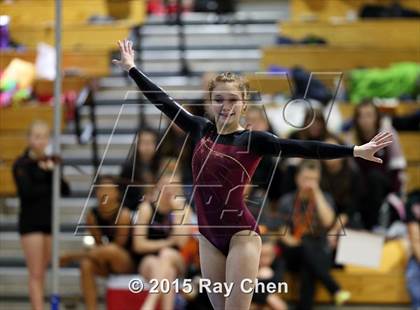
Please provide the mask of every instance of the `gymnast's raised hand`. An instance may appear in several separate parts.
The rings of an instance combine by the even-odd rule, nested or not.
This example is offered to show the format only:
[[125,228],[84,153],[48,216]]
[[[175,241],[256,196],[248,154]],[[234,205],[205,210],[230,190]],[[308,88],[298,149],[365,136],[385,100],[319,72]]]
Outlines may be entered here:
[[392,137],[392,133],[388,132],[379,133],[369,142],[360,146],[354,146],[354,156],[378,163],[383,163],[382,159],[374,156],[377,151],[388,146],[393,143]]
[[120,60],[114,59],[112,61],[113,64],[120,66],[123,70],[127,71],[131,68],[135,66],[134,57],[135,53],[132,47],[133,45],[132,41],[128,40],[124,39],[126,40],[120,41],[119,39],[117,43],[120,50],[121,58]]

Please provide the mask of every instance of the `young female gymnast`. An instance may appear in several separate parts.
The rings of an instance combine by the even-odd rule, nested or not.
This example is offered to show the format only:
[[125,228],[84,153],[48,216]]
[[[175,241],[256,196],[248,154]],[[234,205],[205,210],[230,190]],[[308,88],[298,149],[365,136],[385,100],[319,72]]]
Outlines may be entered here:
[[214,309],[248,309],[253,295],[242,291],[240,284],[243,279],[256,279],[261,249],[261,239],[256,221],[245,206],[243,195],[244,188],[249,182],[262,156],[267,155],[324,159],[354,156],[378,162],[382,161],[373,155],[380,149],[391,143],[391,134],[381,133],[374,137],[370,142],[360,146],[341,146],[312,141],[301,141],[281,139],[267,132],[246,130],[240,124],[241,115],[247,105],[247,83],[232,73],[220,74],[210,82],[209,87],[211,106],[216,121],[193,115],[183,108],[161,88],[135,67],[133,50],[131,40],[117,41],[121,54],[121,60],[113,60],[114,64],[118,65],[127,72],[147,98],[151,102],[190,136],[195,144],[192,159],[192,166],[194,185],[193,197],[197,213],[199,229],[201,236],[199,243],[202,275],[213,283],[224,282],[233,287],[228,297],[224,297],[224,293],[214,292],[208,294]]

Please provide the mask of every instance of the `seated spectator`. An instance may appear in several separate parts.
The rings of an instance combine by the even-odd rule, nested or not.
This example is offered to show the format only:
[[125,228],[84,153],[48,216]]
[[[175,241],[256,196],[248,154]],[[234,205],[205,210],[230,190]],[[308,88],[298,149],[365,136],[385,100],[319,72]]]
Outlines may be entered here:
[[412,253],[407,266],[406,275],[407,288],[410,294],[413,310],[420,309],[420,190],[416,190],[410,194],[406,207],[406,221],[408,230],[408,234]]
[[330,274],[331,251],[327,242],[327,232],[334,223],[334,204],[331,196],[321,191],[319,186],[321,173],[319,162],[314,160],[303,160],[299,166],[296,176],[297,191],[284,195],[280,201],[280,211],[282,215],[282,235],[280,241],[287,267],[291,270],[300,270],[300,296],[297,309],[312,309],[315,290],[315,280],[320,280],[334,298],[336,304],[342,304],[350,298],[350,293],[342,290]]
[[[364,228],[370,230],[380,226],[389,226],[389,223],[380,223],[379,218],[380,210],[392,192],[396,196],[401,195],[403,185],[404,171],[406,167],[406,163],[398,137],[397,132],[391,127],[382,122],[379,110],[372,102],[367,101],[358,105],[355,109],[353,119],[354,127],[350,134],[349,141],[350,144],[362,144],[368,141],[381,131],[389,131],[393,133],[393,143],[389,146],[377,152],[376,156],[383,160],[381,164],[370,161],[366,161],[356,158],[356,162],[361,173],[360,184],[361,218]],[[398,212],[392,212],[394,220]],[[398,208],[399,206],[392,205],[390,206]]]
[[[336,248],[338,237],[344,233],[343,228],[347,226],[355,228],[360,228],[360,224],[357,217],[358,208],[360,203],[360,199],[358,195],[360,192],[360,174],[356,167],[353,158],[339,158],[341,159],[323,160],[322,163],[321,189],[331,194],[334,202],[336,216],[334,224],[328,234],[329,242],[333,249]],[[335,144],[345,144],[342,140],[337,137],[331,136],[325,140],[325,142]]]
[[[258,281],[264,283],[265,287],[269,283],[278,283],[281,281],[281,277],[283,273],[283,265],[281,260],[276,259],[276,254],[275,243],[270,239],[264,236],[261,251],[261,255],[259,264],[259,268],[257,276]],[[277,310],[287,310],[287,305],[280,297],[277,293],[259,292],[254,292],[252,299],[252,309],[263,309],[267,305],[270,309]]]
[[154,180],[158,178],[159,170],[161,166],[161,158],[160,153],[157,149],[158,141],[158,134],[153,130],[149,128],[143,128],[137,133],[136,146],[128,160],[123,164],[120,175],[123,184],[122,189],[122,193],[125,197],[123,204],[131,210],[136,210],[140,202],[144,199],[143,197],[146,193],[143,186],[147,184],[153,184]]
[[117,274],[131,273],[135,271],[135,265],[130,252],[132,246],[131,229],[131,215],[130,210],[121,206],[119,186],[115,178],[111,176],[101,176],[98,181],[95,189],[98,206],[91,209],[87,215],[86,220],[87,230],[94,239],[95,243],[93,247],[85,251],[75,252],[68,253],[60,257],[60,265],[63,266],[73,262],[80,262],[81,287],[84,298],[86,309],[97,309],[97,293],[95,280],[95,276],[100,276],[105,277],[112,273]]
[[[172,210],[186,210],[183,203],[175,199],[180,195],[182,187],[179,176],[170,174],[164,174],[160,179],[157,184],[151,199],[145,201],[140,204],[137,217],[137,221],[133,232],[134,234],[133,250],[140,275],[149,281],[151,279],[158,279],[159,283],[164,279],[172,283],[176,278],[184,275],[186,267],[182,256],[180,250],[189,239],[190,231],[190,226],[186,225],[189,221],[189,214],[175,214]],[[160,293],[149,294],[143,305],[143,309],[154,309],[161,298],[161,308],[170,310],[174,308],[175,292],[172,286],[169,293]]]

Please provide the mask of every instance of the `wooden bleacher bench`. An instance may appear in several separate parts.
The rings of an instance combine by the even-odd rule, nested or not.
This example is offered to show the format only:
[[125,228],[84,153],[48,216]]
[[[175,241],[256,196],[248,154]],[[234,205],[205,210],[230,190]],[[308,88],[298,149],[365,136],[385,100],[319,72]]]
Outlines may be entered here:
[[[116,20],[110,23],[96,24],[92,24],[88,23],[89,18],[93,16],[108,16],[112,17],[111,13],[116,11],[115,7],[116,3],[112,1],[113,5],[108,5],[108,1],[104,0],[65,0],[62,5],[63,18],[62,33],[62,43],[63,49],[78,50],[107,50],[114,49],[116,40],[127,37],[131,28],[144,22],[145,18],[145,1],[117,1],[117,5],[124,7],[128,7],[128,13],[124,19]],[[55,1],[51,0],[35,1],[37,0],[18,0],[11,3],[5,2],[0,2],[0,9],[3,14],[11,16],[10,32],[13,40],[30,48],[35,48],[39,41],[54,45],[54,12]],[[116,12],[121,14],[121,10]]]
[[[352,293],[350,304],[405,304],[409,303],[409,297],[406,290],[405,277],[403,271],[388,274],[362,273],[357,274],[347,272],[343,270],[333,270],[332,275],[342,287]],[[286,294],[281,294],[282,298],[288,301],[297,301],[299,292],[298,289],[299,288],[297,276],[292,274],[286,274],[285,281],[288,285],[290,291]],[[317,283],[315,300],[320,303],[327,303],[332,302],[332,298],[324,287]]]
[[145,1],[141,0],[142,1],[134,0],[107,0],[107,10],[109,15],[117,19],[123,19],[131,21],[134,23],[142,23],[146,18],[146,5]]
[[[280,93],[291,95],[294,88],[292,78],[285,75],[273,74],[248,74],[245,76],[249,83],[251,91],[257,91],[261,94],[267,94],[274,95]],[[338,75],[331,75],[329,76],[316,76],[317,79],[319,79],[328,87],[333,91],[335,91],[335,80]]]
[[11,164],[0,163],[0,197],[8,197],[15,196],[16,194],[16,189],[12,173],[12,168]]
[[[79,50],[95,51],[110,50],[115,49],[117,40],[128,37],[130,30],[133,25],[129,22],[120,21],[111,24],[97,25],[87,25],[83,24],[71,25],[64,25],[62,28],[62,48],[66,50],[81,51]],[[25,45],[27,47],[32,49],[36,47],[39,42],[43,42],[51,45],[55,44],[53,27],[47,26],[40,26],[20,25],[18,26],[11,27],[11,36],[15,41]]]
[[[350,291],[352,295],[349,304],[408,304],[410,301],[406,287],[405,276],[405,268],[407,260],[407,254],[405,240],[393,240],[385,243],[379,268],[368,268],[348,265],[341,269],[332,269],[332,275],[342,288]],[[285,277],[285,282],[288,283],[289,293],[280,295],[289,301],[298,299],[299,280],[297,275],[288,272]],[[318,283],[316,288],[315,301],[322,303],[327,303],[333,301],[325,288]]]
[[[393,2],[389,0],[380,1],[376,0],[291,0],[291,21],[279,22],[279,34],[295,39],[302,39],[306,36],[313,35],[326,39],[328,45],[287,45],[269,46],[263,49],[263,56],[261,60],[262,71],[268,71],[273,66],[290,68],[294,66],[299,66],[313,73],[344,73],[349,70],[363,68],[387,67],[393,63],[409,61],[420,62],[420,52],[417,38],[420,37],[420,28],[416,19],[357,19],[358,12],[365,4],[389,5]],[[266,80],[262,89],[268,91],[279,88],[282,92],[290,93],[290,88],[286,80],[275,83]],[[399,3],[405,7],[420,10],[420,1],[414,0],[406,0]],[[334,88],[334,78],[328,78],[323,82]],[[345,85],[346,76],[344,75],[342,81]]]
[[[62,17],[63,25],[72,24],[80,24],[87,23],[90,17],[95,16],[109,16],[118,19],[123,19],[128,21],[140,23],[144,21],[145,17],[145,1],[140,0],[62,0]],[[55,0],[16,0],[12,1],[1,1],[0,8],[4,15],[9,15],[16,24],[33,24],[35,15],[38,23],[43,23],[47,24],[54,21],[55,13]]]
[[[332,19],[347,19],[349,15],[357,15],[359,11],[364,5],[369,4],[384,5],[388,6],[394,2],[393,0],[291,0],[290,11],[291,9],[291,19],[294,21],[317,20],[322,21],[329,21]],[[399,0],[398,2],[404,7],[420,11],[420,1],[416,0]]]
[[[62,83],[62,92],[64,93],[68,91],[74,91],[78,92],[90,83],[90,78],[86,76],[69,76],[63,78]],[[34,83],[34,87],[33,87],[35,95],[53,95],[54,89],[54,81],[47,80],[43,79],[36,79]]]
[[25,134],[30,124],[36,119],[40,119],[46,121],[50,125],[51,129],[53,125],[53,107],[45,105],[40,105],[35,103],[19,107],[12,107],[4,108],[0,109],[0,133],[3,134]]
[[419,163],[415,163],[413,164],[409,164],[406,170],[407,178],[408,178],[407,183],[406,191],[408,193],[414,190],[419,190],[420,188],[420,165]]
[[310,34],[327,40],[327,45],[334,46],[362,47],[377,48],[401,48],[418,49],[419,45],[418,39],[414,38],[420,38],[420,29],[418,20],[408,19],[381,19],[377,20],[363,20],[351,22],[293,22],[285,22],[279,23],[279,34],[294,39],[302,39]]
[[405,48],[395,48],[391,49],[377,48],[348,47],[326,46],[271,46],[263,48],[263,55],[261,61],[261,68],[266,71],[272,65],[289,68],[295,66],[300,66],[311,72],[344,72],[353,69],[360,68],[387,67],[392,63],[405,61],[420,62],[420,52],[418,48],[409,49]]
[[[111,55],[109,50],[99,49],[98,50],[70,51],[63,51],[62,60],[62,68],[64,72],[72,71],[74,75],[82,77],[93,77],[108,76],[110,73],[110,59]],[[4,70],[13,58],[18,58],[30,62],[35,63],[37,54],[35,50],[22,51],[24,52],[9,50],[5,50],[1,52],[0,63],[0,70]],[[65,77],[64,82],[65,85],[67,76]]]
[[2,134],[0,131],[0,162],[13,162],[18,156],[22,154],[24,150],[27,145],[27,139],[26,135],[20,134]]
[[404,155],[407,161],[413,163],[417,162],[420,166],[420,132],[399,132],[399,136],[400,142],[403,148]]

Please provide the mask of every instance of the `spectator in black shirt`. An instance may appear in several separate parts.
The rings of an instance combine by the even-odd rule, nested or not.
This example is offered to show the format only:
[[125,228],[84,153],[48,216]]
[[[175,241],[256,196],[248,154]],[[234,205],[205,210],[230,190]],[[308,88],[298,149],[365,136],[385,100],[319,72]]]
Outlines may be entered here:
[[[51,259],[52,195],[52,171],[57,163],[51,156],[47,156],[46,151],[50,137],[50,129],[47,123],[40,121],[34,121],[29,129],[28,136],[28,147],[20,157],[15,162],[13,166],[13,174],[20,202],[19,225],[19,233],[21,237],[21,242],[29,273],[29,290],[31,303],[33,309],[44,309],[44,282],[45,272]],[[62,179],[61,184],[61,195],[69,194],[69,188],[66,182]]]

